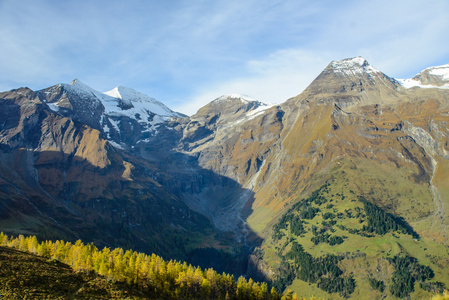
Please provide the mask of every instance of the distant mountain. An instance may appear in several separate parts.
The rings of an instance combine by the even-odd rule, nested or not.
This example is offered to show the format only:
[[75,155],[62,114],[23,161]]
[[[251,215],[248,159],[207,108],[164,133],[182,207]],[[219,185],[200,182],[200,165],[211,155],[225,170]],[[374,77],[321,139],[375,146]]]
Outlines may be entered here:
[[409,88],[415,87],[424,88],[438,88],[449,89],[449,64],[440,66],[432,67],[426,69],[416,75],[411,79],[399,80],[404,87]]
[[50,109],[63,116],[68,117],[87,125],[102,132],[112,145],[118,147],[129,147],[141,140],[143,140],[154,134],[160,124],[164,123],[170,118],[176,117],[181,118],[186,116],[171,110],[163,104],[155,99],[129,88],[120,86],[104,93],[99,92],[86,85],[76,78],[71,84],[59,84],[43,90],[37,91],[37,95],[48,104]]
[[328,102],[333,102],[342,107],[348,106],[358,103],[382,103],[396,101],[397,93],[400,88],[399,82],[393,78],[390,77],[368,64],[366,60],[360,57],[331,62],[307,88],[301,95],[308,98],[309,101]]
[[[208,253],[204,260],[209,262],[222,256],[221,248],[243,268],[232,272],[245,273],[273,283],[279,288],[289,288],[306,295],[328,298],[351,297],[362,299],[401,297],[424,298],[438,287],[449,285],[446,269],[449,262],[448,243],[449,171],[449,112],[448,65],[428,68],[411,79],[394,79],[375,68],[360,56],[331,62],[302,93],[278,105],[268,105],[244,95],[224,95],[212,101],[190,117],[172,111],[154,99],[128,88],[118,87],[106,93],[97,92],[76,80],[69,85],[61,84],[36,92],[24,88],[2,93],[0,104],[0,196],[3,214],[0,220],[0,228],[9,233],[27,232],[44,236],[82,237],[88,241],[112,245],[139,245],[146,251],[164,252],[170,257],[185,257],[197,261],[201,253]],[[249,263],[242,258],[249,254]]]

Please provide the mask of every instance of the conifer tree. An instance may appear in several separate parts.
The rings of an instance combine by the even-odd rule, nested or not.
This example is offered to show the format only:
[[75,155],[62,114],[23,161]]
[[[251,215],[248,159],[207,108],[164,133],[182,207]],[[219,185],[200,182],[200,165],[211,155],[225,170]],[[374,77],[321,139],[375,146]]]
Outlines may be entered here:
[[23,235],[19,235],[18,238],[18,249],[21,251],[27,251],[28,249],[28,241]]
[[7,245],[8,240],[8,236],[6,235],[2,232],[0,232],[0,245],[3,246]]
[[37,252],[39,244],[37,239],[36,236],[31,236],[33,237],[29,237],[28,246],[28,252],[32,253],[33,254],[37,254]]

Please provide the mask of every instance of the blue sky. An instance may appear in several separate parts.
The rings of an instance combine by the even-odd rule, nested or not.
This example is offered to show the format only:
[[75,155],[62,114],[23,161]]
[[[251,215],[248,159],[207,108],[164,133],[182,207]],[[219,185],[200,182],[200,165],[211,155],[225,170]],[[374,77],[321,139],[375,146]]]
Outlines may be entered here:
[[368,1],[316,1],[216,0],[165,1],[147,0],[106,1],[98,0],[85,1],[39,0],[0,0],[0,91],[25,86],[37,90],[59,83],[69,83],[76,77],[93,88],[103,92],[120,85],[128,86],[157,99],[176,111],[191,115],[204,105],[223,94],[242,93],[264,102],[280,103],[300,93],[331,61],[361,55],[375,67],[395,78],[409,78],[426,67],[449,63],[449,0],[419,1]]

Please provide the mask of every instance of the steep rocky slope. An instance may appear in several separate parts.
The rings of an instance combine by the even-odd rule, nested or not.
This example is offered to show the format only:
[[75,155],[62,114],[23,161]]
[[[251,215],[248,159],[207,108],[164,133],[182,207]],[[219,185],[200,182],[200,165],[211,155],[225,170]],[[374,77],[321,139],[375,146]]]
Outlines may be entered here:
[[[303,191],[310,183],[309,178],[316,177],[345,160],[353,158],[365,160],[377,166],[391,166],[401,171],[409,168],[409,178],[411,186],[423,184],[429,188],[434,185],[433,176],[438,169],[435,164],[437,160],[445,165],[446,155],[447,127],[445,122],[448,106],[448,93],[445,89],[407,90],[395,80],[390,78],[371,67],[366,72],[367,61],[356,58],[345,70],[340,66],[348,61],[331,63],[303,93],[279,106],[285,112],[284,121],[285,126],[280,139],[281,150],[276,155],[281,173],[288,176],[274,176],[279,183],[264,185],[263,189],[273,185],[280,187],[286,185],[282,190],[291,194],[293,190]],[[372,189],[372,184],[360,186]],[[283,202],[290,203],[292,199],[285,198]],[[411,218],[405,211],[404,218]]]
[[1,102],[0,118],[3,122],[0,137],[1,150],[0,157],[1,228],[4,232],[37,234],[41,238],[66,238],[70,240],[81,238],[87,241],[93,241],[99,245],[120,245],[126,248],[130,247],[173,257],[182,257],[186,255],[185,247],[194,242],[194,237],[203,237],[214,232],[212,224],[203,216],[190,210],[179,198],[158,183],[154,178],[163,178],[171,176],[150,163],[114,147],[103,137],[101,132],[76,120],[55,112],[31,90],[24,88],[0,94]]

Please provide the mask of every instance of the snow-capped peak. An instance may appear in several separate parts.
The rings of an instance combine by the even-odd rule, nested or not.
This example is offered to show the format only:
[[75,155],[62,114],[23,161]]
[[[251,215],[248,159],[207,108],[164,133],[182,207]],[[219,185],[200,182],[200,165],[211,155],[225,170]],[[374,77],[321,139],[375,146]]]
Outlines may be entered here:
[[429,74],[440,77],[443,81],[449,81],[449,64],[445,64],[440,66],[430,67],[424,70],[424,72],[428,70]]
[[361,67],[360,66],[368,65],[368,62],[363,57],[357,56],[359,57],[348,58],[341,60],[337,61],[333,61],[330,63],[334,66],[332,67],[341,68],[352,68],[355,66]]
[[59,84],[53,87],[40,91],[42,97],[50,109],[60,114],[72,116],[77,120],[94,128],[103,131],[113,146],[120,145],[116,143],[129,142],[134,143],[136,139],[143,137],[147,138],[159,129],[161,125],[172,117],[181,118],[186,116],[173,111],[159,101],[133,89],[121,86],[119,86],[107,92],[103,93],[96,90],[83,83],[79,79],[75,79],[69,84]]
[[444,65],[431,67],[425,69],[410,79],[396,79],[403,87],[408,88],[416,87],[423,88],[430,88],[449,89],[449,63]]
[[225,104],[232,101],[240,101],[244,105],[250,105],[245,115],[251,119],[262,113],[266,110],[275,105],[270,103],[268,104],[258,101],[255,99],[243,94],[238,94],[234,93],[234,94],[223,95],[211,102],[211,104],[215,106],[218,105]]
[[67,93],[77,95],[81,99],[83,99],[83,106],[87,106],[94,110],[94,107],[102,106],[102,105],[106,107],[105,103],[110,97],[92,88],[84,83],[78,79],[74,79],[70,84],[61,84]]
[[120,92],[120,89],[124,88],[122,86],[118,86],[113,89],[109,91],[103,93],[110,96],[114,98],[118,98],[121,99],[123,98]]
[[370,65],[367,60],[359,56],[360,57],[349,58],[338,61],[332,61],[330,65],[333,70],[337,73],[342,73],[348,75],[355,75],[359,73],[381,73],[380,71]]
[[84,83],[78,79],[74,79],[69,85],[65,84],[62,85],[67,89],[65,90],[67,90],[78,93],[78,94],[89,93],[94,95],[97,97],[101,97],[101,93],[92,88]]
[[[153,98],[146,95],[131,88],[126,87],[122,86],[118,86],[111,90],[103,93],[106,97],[107,96],[113,99],[105,98],[107,104],[107,110],[110,112],[116,112],[119,107],[124,104],[126,108],[121,110],[132,110],[128,113],[139,113],[142,111],[149,111],[155,114],[163,116],[174,117],[178,117],[181,115],[175,112],[174,112],[162,103]],[[117,100],[120,99],[121,103]]]
[[228,101],[236,100],[240,100],[243,103],[247,103],[256,101],[256,102],[258,101],[246,95],[242,94],[238,94],[234,93],[234,94],[223,95],[212,101],[212,104],[220,104],[224,103]]
[[150,99],[157,102],[155,99],[148,96],[131,88],[123,86],[118,86],[113,89],[103,93],[105,94],[115,98],[123,99],[124,100],[128,100],[133,101],[131,100],[139,101],[143,99]]

